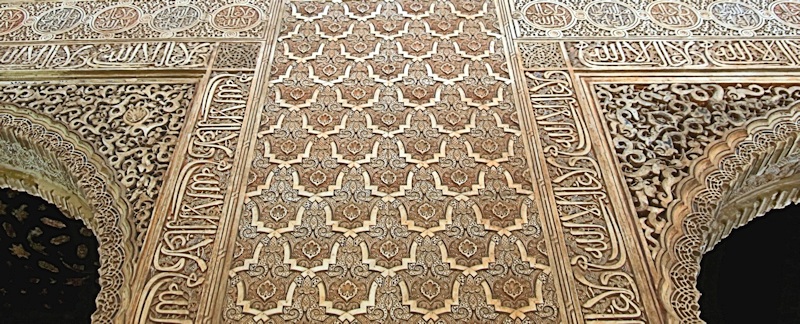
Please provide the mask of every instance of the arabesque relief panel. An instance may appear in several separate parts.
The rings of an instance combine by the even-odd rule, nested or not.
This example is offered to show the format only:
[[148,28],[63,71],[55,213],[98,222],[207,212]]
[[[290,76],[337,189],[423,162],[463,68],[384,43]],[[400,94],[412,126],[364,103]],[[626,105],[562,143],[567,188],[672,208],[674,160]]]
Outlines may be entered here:
[[306,1],[291,2],[285,9],[282,32],[279,36],[269,77],[264,88],[266,103],[261,109],[254,153],[249,166],[248,182],[226,287],[225,309],[220,320],[231,322],[400,322],[562,322],[566,311],[558,299],[549,234],[544,227],[516,105],[494,3],[483,1],[314,2]]
[[128,191],[126,195],[134,225],[133,243],[138,251],[144,243],[145,232],[150,223],[156,198],[162,188],[162,181],[169,162],[172,158],[180,131],[184,127],[186,111],[194,94],[194,85],[190,83],[178,84],[160,84],[149,82],[137,84],[101,84],[108,81],[95,80],[84,83],[26,83],[0,84],[0,102],[13,104],[23,109],[34,111],[64,125],[92,145],[95,151],[108,161],[108,166],[115,171],[116,180]]
[[[0,4],[0,102],[15,104],[88,143],[90,153],[106,159],[114,181],[128,192],[115,202],[130,209],[114,219],[134,223],[136,252],[120,256],[137,267],[126,281],[132,294],[119,297],[123,310],[108,308],[98,321],[123,323],[302,322],[378,322],[633,323],[698,321],[694,283],[697,257],[734,225],[715,210],[717,203],[739,192],[770,208],[792,200],[742,191],[748,175],[766,171],[774,179],[791,178],[795,115],[800,57],[800,3],[792,0],[711,1],[523,0],[269,0],[173,1],[9,1]],[[762,171],[758,166],[767,154],[784,168]],[[64,179],[63,188],[81,189],[54,173],[52,179]],[[689,187],[705,191],[690,200]],[[737,210],[726,211],[740,216],[758,213]],[[713,234],[702,230],[728,227]]]

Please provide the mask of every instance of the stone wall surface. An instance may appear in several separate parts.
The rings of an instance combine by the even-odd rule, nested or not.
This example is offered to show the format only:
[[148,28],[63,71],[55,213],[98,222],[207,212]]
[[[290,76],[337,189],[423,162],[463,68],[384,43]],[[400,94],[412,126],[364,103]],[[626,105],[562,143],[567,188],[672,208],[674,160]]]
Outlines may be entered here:
[[0,143],[31,156],[15,160],[0,153],[0,185],[39,194],[88,224],[101,242],[101,296],[94,322],[139,323],[459,323],[636,323],[699,322],[695,283],[701,255],[737,226],[800,198],[795,186],[800,148],[800,2],[789,0],[708,1],[526,0],[343,0],[79,1],[0,1]]

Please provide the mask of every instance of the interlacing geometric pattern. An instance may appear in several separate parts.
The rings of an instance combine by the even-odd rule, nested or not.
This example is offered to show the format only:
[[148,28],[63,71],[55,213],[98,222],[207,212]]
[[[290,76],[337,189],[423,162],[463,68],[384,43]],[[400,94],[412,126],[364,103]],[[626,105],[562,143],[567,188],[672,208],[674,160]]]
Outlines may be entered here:
[[288,5],[266,92],[270,102],[264,106],[231,268],[224,321],[248,322],[396,323],[401,322],[485,322],[532,323],[557,322],[559,318],[547,241],[533,193],[531,176],[520,129],[518,108],[510,102],[511,88],[494,5],[488,0],[437,1],[433,0],[371,1],[295,2]]

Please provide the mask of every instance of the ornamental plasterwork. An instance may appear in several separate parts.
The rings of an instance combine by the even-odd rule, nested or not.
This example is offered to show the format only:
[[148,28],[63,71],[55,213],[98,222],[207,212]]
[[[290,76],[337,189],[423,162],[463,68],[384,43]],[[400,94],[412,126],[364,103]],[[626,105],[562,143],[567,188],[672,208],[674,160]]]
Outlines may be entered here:
[[[0,107],[0,124],[3,135],[2,146],[12,149],[4,154],[19,152],[14,161],[3,165],[4,172],[0,180],[0,186],[28,192],[49,200],[74,217],[79,218],[91,228],[102,243],[99,247],[101,289],[97,297],[98,310],[92,315],[93,322],[108,323],[121,314],[122,300],[129,298],[131,288],[126,284],[131,281],[134,260],[130,257],[135,251],[130,241],[132,227],[125,217],[126,211],[119,187],[113,183],[111,172],[105,164],[94,156],[91,147],[85,146],[79,136],[66,130],[63,126],[24,110],[5,104]],[[54,170],[48,173],[33,174],[43,168]],[[71,184],[80,190],[63,190]],[[68,178],[65,184],[55,183],[62,178]],[[38,167],[30,168],[31,164]],[[59,177],[48,178],[54,175]]]
[[[789,143],[796,135],[796,68],[800,61],[800,2],[772,1],[399,0],[269,1],[219,0],[215,1],[69,1],[4,2],[0,4],[0,65],[4,100],[50,121],[64,138],[79,137],[87,156],[104,158],[112,200],[121,208],[109,209],[112,230],[131,230],[125,241],[142,245],[114,254],[101,244],[101,257],[137,266],[103,287],[132,287],[96,312],[96,321],[125,323],[286,321],[359,322],[588,322],[625,323],[697,321],[695,279],[699,256],[734,226],[798,198],[780,179],[792,182],[795,165]],[[79,189],[81,183],[49,165],[30,162],[27,168],[55,183],[53,193]],[[60,204],[90,224],[94,199]],[[3,146],[35,161],[37,150],[20,149],[1,135]],[[760,169],[762,157],[771,154],[775,169]],[[39,191],[53,201],[67,198]]]
[[271,72],[265,88],[267,103],[263,106],[243,204],[230,267],[222,321],[357,322],[441,321],[446,322],[561,322],[565,309],[557,304],[552,254],[534,192],[517,108],[508,98],[513,95],[495,12],[491,1],[401,2],[328,3],[300,2],[287,5]]
[[223,0],[223,1],[78,1],[65,2],[47,1],[27,3],[12,2],[0,4],[0,41],[72,40],[97,41],[106,39],[183,38],[225,38],[262,39],[267,29],[266,2],[252,1]]
[[152,216],[155,200],[161,190],[164,174],[171,159],[181,130],[184,125],[186,112],[194,92],[193,84],[116,84],[100,85],[101,81],[89,81],[88,84],[60,83],[30,83],[0,84],[0,102],[14,104],[23,109],[34,111],[64,125],[92,146],[97,153],[108,161],[108,166],[115,171],[115,180],[128,191],[126,195],[134,225],[133,242],[138,251],[144,243],[144,237]]
[[521,38],[596,38],[645,37],[663,39],[677,39],[689,37],[761,37],[794,36],[800,32],[799,16],[800,12],[800,3],[791,0],[769,1],[694,0],[684,1],[663,0],[655,1],[579,0],[556,1],[552,0],[512,0],[511,5],[511,13],[514,18],[514,36]]

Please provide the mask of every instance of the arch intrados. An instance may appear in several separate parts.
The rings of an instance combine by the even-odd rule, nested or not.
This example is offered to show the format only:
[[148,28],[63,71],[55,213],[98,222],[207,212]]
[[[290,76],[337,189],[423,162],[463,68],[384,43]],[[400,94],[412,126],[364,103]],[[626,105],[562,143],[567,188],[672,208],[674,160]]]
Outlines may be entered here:
[[[676,200],[667,211],[669,223],[661,240],[667,250],[656,257],[656,266],[661,277],[656,279],[659,284],[660,296],[671,318],[683,322],[700,322],[698,301],[700,294],[696,287],[700,261],[703,254],[730,233],[733,228],[744,225],[756,217],[762,216],[770,210],[783,207],[800,199],[800,192],[794,185],[800,184],[800,172],[774,179],[784,185],[768,187],[757,187],[742,191],[742,184],[764,172],[770,165],[793,154],[800,154],[800,104],[796,103],[784,109],[773,111],[767,116],[754,120],[745,127],[730,132],[725,139],[707,147],[705,156],[693,164],[689,176],[676,187]],[[731,192],[746,198],[729,201]]]
[[91,320],[97,323],[109,323],[121,317],[120,306],[129,299],[130,293],[126,280],[132,278],[133,264],[128,256],[132,255],[134,247],[130,240],[131,226],[126,217],[128,208],[122,196],[123,192],[114,180],[112,172],[90,146],[59,123],[29,110],[10,104],[0,103],[0,143],[17,148],[19,153],[25,153],[43,163],[39,165],[12,165],[15,161],[22,160],[22,156],[13,156],[6,160],[0,159],[0,187],[6,187],[38,196],[55,205],[69,217],[82,220],[94,233],[99,244],[100,264],[100,291],[96,299],[97,308]]

